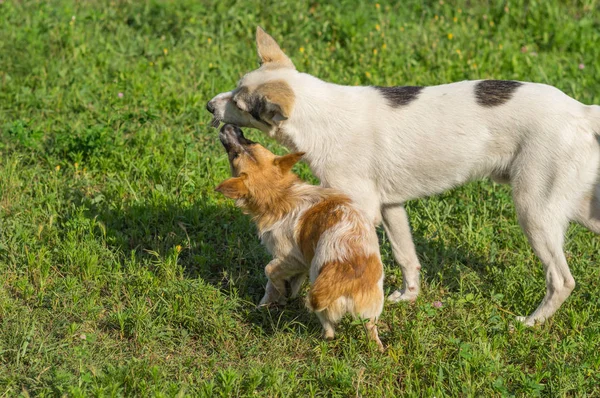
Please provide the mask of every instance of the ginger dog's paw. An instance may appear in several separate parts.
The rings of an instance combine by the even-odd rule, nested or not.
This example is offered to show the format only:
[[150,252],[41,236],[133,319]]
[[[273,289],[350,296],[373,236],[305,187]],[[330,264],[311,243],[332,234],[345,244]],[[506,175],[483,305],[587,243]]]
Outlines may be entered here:
[[285,306],[287,303],[287,299],[284,297],[270,297],[265,296],[259,303],[257,307],[261,308],[266,307],[274,307]]

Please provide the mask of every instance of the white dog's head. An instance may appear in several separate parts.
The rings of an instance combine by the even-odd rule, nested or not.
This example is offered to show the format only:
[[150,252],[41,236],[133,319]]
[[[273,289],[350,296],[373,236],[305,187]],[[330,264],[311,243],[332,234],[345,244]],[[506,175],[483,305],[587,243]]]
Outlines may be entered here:
[[297,72],[292,62],[284,53],[274,39],[261,28],[257,27],[256,37],[258,53],[262,64],[258,69],[247,74],[240,80],[237,87],[232,91],[221,93],[216,96],[207,103],[207,110],[213,114],[214,118],[212,124],[217,128],[221,122],[234,124],[243,127],[253,127],[269,133],[281,126],[290,116],[293,110],[295,98],[294,93],[288,82]]

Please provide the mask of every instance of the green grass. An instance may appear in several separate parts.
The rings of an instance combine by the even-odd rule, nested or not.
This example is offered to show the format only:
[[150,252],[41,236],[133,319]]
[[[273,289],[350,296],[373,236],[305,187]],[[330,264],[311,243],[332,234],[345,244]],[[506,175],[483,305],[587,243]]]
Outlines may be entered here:
[[[414,305],[403,303],[384,307],[380,334],[388,350],[383,355],[366,342],[361,328],[346,318],[334,342],[322,342],[318,322],[297,299],[283,309],[256,310],[265,282],[263,267],[269,260],[249,219],[212,188],[228,176],[228,165],[204,106],[213,95],[232,88],[239,77],[257,65],[253,34],[258,23],[277,38],[299,69],[340,84],[427,85],[482,78],[518,79],[553,84],[584,103],[600,103],[600,4],[597,0],[476,2],[407,0],[402,5],[349,1],[336,5],[287,0],[273,1],[2,1],[0,7],[0,396],[114,396],[356,396],[600,396],[600,238],[574,225],[567,234],[566,252],[578,287],[552,320],[537,328],[510,327],[514,317],[532,312],[545,293],[542,269],[518,228],[508,187],[481,181],[434,198],[408,203],[409,212],[423,269],[423,293]],[[388,293],[397,288],[402,278],[384,234],[380,233]],[[250,129],[248,134],[281,154],[285,149]],[[297,172],[313,180],[305,164]]]

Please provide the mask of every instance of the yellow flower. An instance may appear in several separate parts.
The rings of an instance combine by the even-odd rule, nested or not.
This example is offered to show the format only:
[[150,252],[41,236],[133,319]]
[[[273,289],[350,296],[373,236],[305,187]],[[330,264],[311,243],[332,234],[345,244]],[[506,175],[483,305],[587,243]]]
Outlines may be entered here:
[[503,49],[503,45],[501,44],[499,44],[499,49],[502,50]]
[[382,48],[384,51],[387,47],[386,43],[385,42],[382,46]]
[[149,62],[149,66],[153,66],[155,64],[153,62]]
[[477,69],[477,64],[475,63],[473,63],[472,66],[474,69]]
[[300,53],[304,53],[305,50],[304,47],[300,47],[299,49]]
[[365,72],[365,76],[370,79],[371,77],[371,76],[370,72],[366,71],[368,72]]
[[439,17],[438,15],[435,15],[434,18],[436,21],[440,18]]
[[492,21],[489,22],[490,27],[493,27],[494,26],[494,22]]
[[168,49],[166,48],[165,49],[164,47],[163,52],[166,56],[168,53]]
[[460,55],[461,54],[461,50],[460,49],[456,49],[456,53]]
[[213,64],[211,63],[209,63],[209,68],[212,68],[213,66]]
[[453,38],[453,34],[452,33],[448,33],[447,37],[448,37],[449,40],[452,40]]
[[207,38],[208,45],[209,44],[213,43],[212,42],[212,38],[208,37],[210,38]]
[[61,166],[60,165],[56,165],[55,170],[58,171],[60,170]]
[[380,26],[381,25],[377,24],[376,23],[375,28],[377,31],[380,31]]
[[373,54],[376,55],[378,54],[378,50],[377,49],[373,49]]
[[455,23],[459,20],[458,19],[457,17],[454,17],[453,20]]
[[78,169],[78,165],[79,166],[77,162],[75,162],[74,165],[75,168]]
[[176,245],[175,250],[176,248],[177,253],[180,253],[182,248],[181,245]]
[[378,3],[375,4],[376,9],[380,9],[380,4]]

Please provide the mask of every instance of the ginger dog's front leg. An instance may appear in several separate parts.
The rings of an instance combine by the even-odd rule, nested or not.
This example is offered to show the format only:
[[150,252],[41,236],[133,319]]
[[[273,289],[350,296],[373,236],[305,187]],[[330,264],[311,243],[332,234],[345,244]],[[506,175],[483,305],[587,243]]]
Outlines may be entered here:
[[265,273],[268,279],[268,282],[265,289],[265,294],[258,306],[264,306],[273,303],[285,305],[287,301],[286,293],[286,280],[290,278],[293,274],[290,273],[289,267],[286,267],[286,263],[280,259],[274,258],[265,268]]

